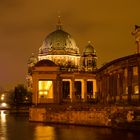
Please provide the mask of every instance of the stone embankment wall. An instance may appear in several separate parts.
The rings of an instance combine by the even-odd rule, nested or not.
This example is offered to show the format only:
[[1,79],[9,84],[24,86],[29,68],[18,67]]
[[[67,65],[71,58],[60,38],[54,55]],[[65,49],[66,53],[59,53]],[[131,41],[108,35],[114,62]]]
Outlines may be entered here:
[[138,107],[118,107],[114,106],[116,107],[105,107],[103,108],[93,107],[88,110],[73,110],[71,109],[63,111],[64,110],[55,110],[55,111],[44,107],[40,108],[38,107],[34,107],[30,108],[29,113],[29,119],[30,121],[43,122],[59,123],[68,124],[88,125],[89,126],[98,126],[113,127],[127,129],[140,129],[140,108]]

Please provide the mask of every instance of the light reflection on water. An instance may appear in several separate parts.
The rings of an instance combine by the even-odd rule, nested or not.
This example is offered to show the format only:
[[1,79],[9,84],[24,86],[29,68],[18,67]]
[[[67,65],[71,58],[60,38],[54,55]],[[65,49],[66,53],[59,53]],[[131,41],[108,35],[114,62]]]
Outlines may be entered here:
[[41,139],[48,140],[56,140],[55,133],[55,129],[53,127],[49,126],[37,126],[35,129],[35,140],[43,140]]
[[0,111],[0,140],[6,140],[6,115],[4,110]]
[[9,114],[2,110],[1,112],[0,110],[0,140],[119,140],[136,140],[140,139],[140,134],[135,132],[129,132],[121,130],[116,130],[105,128],[84,127],[68,125],[49,125],[41,123],[37,123],[29,122],[28,120],[28,116],[22,115],[14,115]]

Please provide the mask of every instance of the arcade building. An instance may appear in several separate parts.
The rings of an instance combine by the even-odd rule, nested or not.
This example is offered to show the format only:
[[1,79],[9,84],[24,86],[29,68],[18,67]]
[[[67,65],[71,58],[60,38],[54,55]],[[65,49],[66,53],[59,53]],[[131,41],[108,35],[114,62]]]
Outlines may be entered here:
[[55,31],[49,34],[44,40],[42,46],[39,48],[38,57],[37,59],[33,54],[29,59],[28,64],[28,74],[27,79],[28,85],[28,89],[32,91],[33,94],[32,99],[33,104],[61,103],[62,102],[86,102],[107,104],[111,103],[114,104],[121,103],[125,104],[132,103],[140,104],[140,56],[139,52],[140,42],[140,26],[135,26],[135,31],[131,34],[133,34],[136,40],[137,46],[137,53],[132,55],[126,56],[112,61],[106,64],[102,68],[97,69],[97,58],[96,51],[91,42],[89,41],[87,45],[84,49],[80,55],[79,49],[71,35],[63,30],[60,18],[59,19]]

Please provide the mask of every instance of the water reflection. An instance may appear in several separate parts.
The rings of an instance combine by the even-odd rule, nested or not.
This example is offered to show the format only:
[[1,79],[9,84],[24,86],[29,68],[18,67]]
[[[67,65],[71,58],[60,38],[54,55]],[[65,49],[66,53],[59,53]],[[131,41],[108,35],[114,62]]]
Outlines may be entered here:
[[47,140],[56,140],[56,136],[55,138],[56,134],[55,136],[55,131],[54,127],[48,126],[37,126],[35,130],[35,140],[44,140],[42,139]]
[[2,110],[1,112],[0,110],[0,140],[119,140],[139,140],[140,138],[140,134],[136,132],[130,132],[122,130],[117,130],[106,128],[85,127],[66,125],[51,125],[41,123],[37,123],[29,122],[28,120],[28,116],[26,116],[22,114],[9,114]]
[[1,111],[0,112],[0,140],[6,140],[6,131],[7,133],[6,127],[7,129],[6,124],[6,115],[4,110],[3,110]]
[[5,124],[6,120],[6,115],[4,110],[2,110],[0,114],[1,122],[2,125]]

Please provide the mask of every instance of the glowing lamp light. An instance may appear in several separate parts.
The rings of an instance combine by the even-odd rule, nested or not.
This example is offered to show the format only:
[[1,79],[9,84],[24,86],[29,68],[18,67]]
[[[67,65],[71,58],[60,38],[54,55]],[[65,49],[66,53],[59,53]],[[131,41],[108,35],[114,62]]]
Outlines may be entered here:
[[7,107],[7,104],[5,103],[1,103],[1,107]]
[[25,97],[25,100],[28,100],[28,97]]
[[1,97],[2,102],[4,99],[4,97]]
[[1,97],[2,102],[4,100],[4,96],[6,95],[2,94]]

